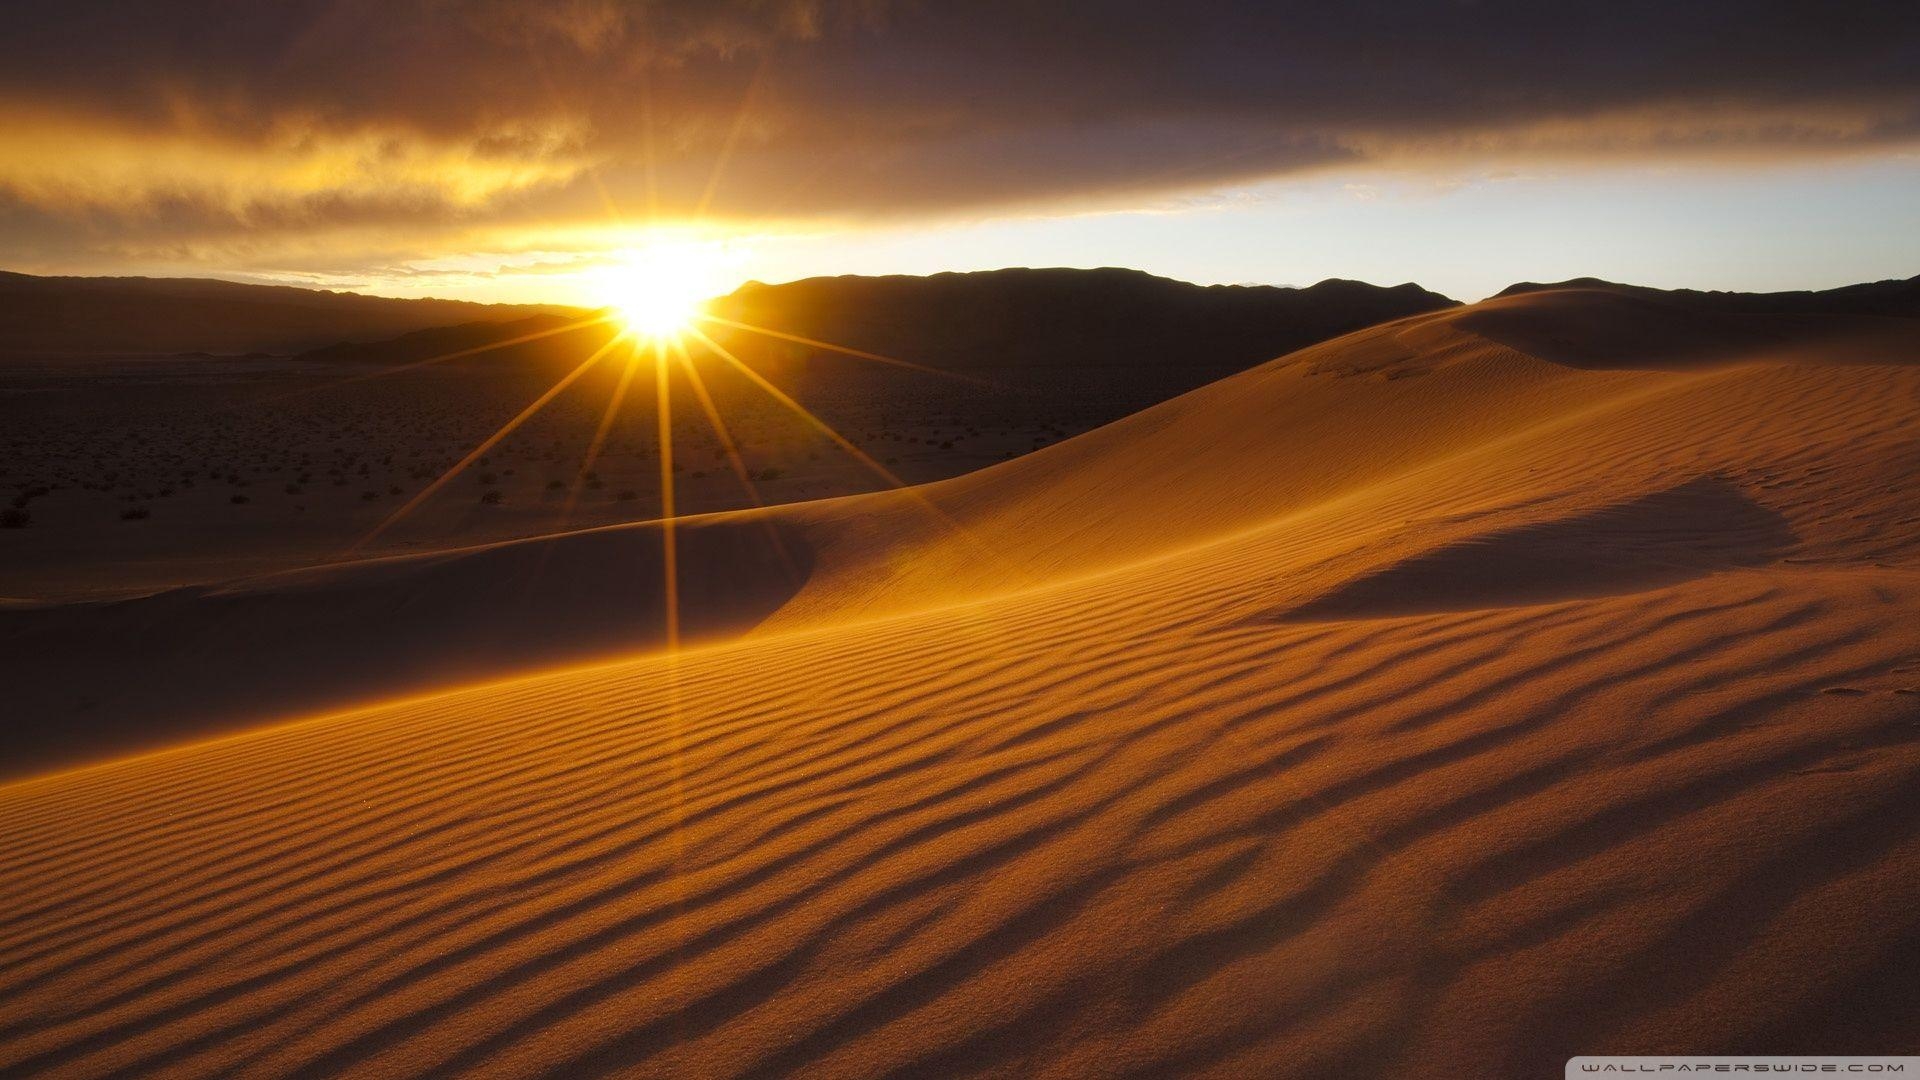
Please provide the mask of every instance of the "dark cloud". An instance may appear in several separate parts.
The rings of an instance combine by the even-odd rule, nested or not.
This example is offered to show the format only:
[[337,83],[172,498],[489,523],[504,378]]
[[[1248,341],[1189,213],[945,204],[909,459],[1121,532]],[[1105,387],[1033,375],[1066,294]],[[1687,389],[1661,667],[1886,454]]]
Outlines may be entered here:
[[[0,166],[0,204],[46,243],[45,215],[88,223],[87,236],[216,234],[223,230],[322,230],[335,224],[558,220],[602,213],[606,196],[636,214],[653,197],[671,214],[699,207],[742,218],[899,215],[1203,188],[1306,168],[1361,162],[1555,154],[1813,154],[1909,142],[1920,132],[1920,4],[1652,3],[1363,2],[1343,4],[816,0],[17,0],[0,7],[0,133],[13,117],[36,117],[39,149]],[[168,144],[172,166],[143,184],[138,164],[62,184],[58,157],[139,156],[143,139]]]

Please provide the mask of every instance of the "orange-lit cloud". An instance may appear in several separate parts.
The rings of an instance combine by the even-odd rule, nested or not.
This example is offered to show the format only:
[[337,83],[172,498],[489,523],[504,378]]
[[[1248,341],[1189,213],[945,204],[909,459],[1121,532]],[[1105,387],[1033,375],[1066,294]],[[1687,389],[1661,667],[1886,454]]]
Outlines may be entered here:
[[476,250],[535,250],[610,221],[702,213],[731,228],[770,229],[922,218],[999,208],[1085,210],[1312,170],[1627,157],[1764,159],[1872,152],[1920,138],[1920,16],[1912,5],[1560,4],[1364,2],[1357,4],[922,2],[875,0],[177,0],[70,0],[0,7],[0,264],[111,268],[117,261],[292,262],[347,270]]
[[239,224],[289,224],[307,215],[357,206],[434,205],[456,214],[495,206],[505,199],[572,181],[587,165],[578,132],[558,123],[485,137],[445,138],[377,128],[332,129],[299,117],[282,117],[252,139],[234,140],[209,127],[150,130],[111,120],[47,111],[0,111],[4,160],[0,162],[0,185],[19,201],[56,212],[137,218],[162,213],[169,204],[191,203]]

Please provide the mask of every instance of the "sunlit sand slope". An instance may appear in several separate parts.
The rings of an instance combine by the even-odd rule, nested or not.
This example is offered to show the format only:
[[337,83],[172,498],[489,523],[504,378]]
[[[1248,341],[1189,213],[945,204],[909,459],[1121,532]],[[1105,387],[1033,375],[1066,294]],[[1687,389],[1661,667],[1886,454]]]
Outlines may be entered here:
[[[1524,294],[1383,325],[1289,355],[1026,458],[906,493],[789,508],[818,556],[808,586],[772,620],[781,628],[855,612],[909,609],[1087,573],[1312,512],[1322,524],[1295,526],[1300,552],[1364,561],[1355,537],[1416,546],[1483,531],[1498,520],[1549,522],[1579,506],[1597,507],[1708,478],[1717,469],[1745,471],[1760,503],[1825,516],[1825,499],[1850,499],[1868,474],[1896,484],[1913,475],[1913,398],[1904,367],[1920,361],[1920,324],[1910,319],[1702,313],[1599,289]],[[1823,481],[1799,464],[1828,448],[1804,444],[1813,437],[1862,440],[1846,451],[1849,472]],[[1405,536],[1405,515],[1429,517],[1443,499],[1496,518],[1431,521]],[[1858,411],[1820,416],[1820,400],[1857,393]],[[1378,511],[1398,483],[1413,492],[1385,521]],[[1325,533],[1332,520],[1355,532]]]
[[[1555,1075],[1569,1053],[1602,1051],[1911,1052],[1919,1026],[1920,796],[1920,377],[1910,336],[1842,346],[1851,331],[1635,370],[1557,365],[1457,324],[1488,305],[1358,335],[1281,361],[1039,455],[919,493],[932,502],[852,500],[803,508],[813,574],[752,638],[689,652],[462,690],[0,787],[0,1072],[26,1074],[716,1076]],[[1491,305],[1526,312],[1579,300],[1535,293]]]

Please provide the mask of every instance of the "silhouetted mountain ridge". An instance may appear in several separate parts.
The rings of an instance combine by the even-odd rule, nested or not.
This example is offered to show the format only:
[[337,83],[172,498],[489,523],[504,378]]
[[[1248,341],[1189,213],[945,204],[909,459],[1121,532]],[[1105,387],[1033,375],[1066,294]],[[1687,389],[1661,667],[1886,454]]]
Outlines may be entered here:
[[[1097,392],[1120,410],[1144,406],[1319,341],[1386,320],[1457,305],[1455,301],[1410,284],[1387,288],[1335,278],[1307,288],[1191,284],[1131,270],[1015,269],[929,275],[819,277],[775,285],[751,282],[709,304],[713,315],[950,371],[984,374],[1005,385],[1056,395]],[[339,344],[303,353],[301,359],[398,365],[463,353],[448,362],[495,367],[553,367],[575,363],[611,332],[605,325],[552,335],[565,319],[544,315],[502,323],[478,322],[426,330],[371,344]],[[704,330],[757,368],[801,384],[822,379],[872,385],[874,394],[917,394],[929,387],[927,375],[850,359],[831,350],[709,322]],[[480,347],[534,335],[547,335],[482,353]]]
[[452,323],[511,320],[544,313],[563,313],[573,310],[559,305],[493,305],[441,299],[403,299],[283,286],[246,284],[210,279],[44,277],[0,271],[0,355],[65,355],[88,354],[161,355],[184,353],[291,353],[345,340],[369,341]]
[[[419,330],[388,339],[370,342],[339,342],[299,353],[296,359],[321,362],[345,362],[401,365],[441,357],[450,357],[449,362],[482,363],[497,366],[510,366],[583,355],[581,343],[585,335],[592,335],[595,347],[614,332],[606,323],[583,324],[578,317],[558,314],[539,314],[503,322],[481,320]],[[530,339],[515,345],[500,344],[522,338]]]
[[1304,288],[1251,285],[1196,285],[1128,269],[1013,269],[918,276],[848,276],[812,278],[776,285],[749,283],[714,304],[714,312],[737,320],[950,369],[1012,372],[1059,368],[1147,367],[1205,374],[1194,386],[1317,342],[1387,320],[1458,305],[1456,301],[1409,283],[1389,288],[1335,278]]
[[1744,314],[1816,314],[1920,317],[1920,276],[1843,286],[1825,290],[1804,290],[1763,293],[1747,293],[1682,289],[1667,290],[1619,283],[1591,277],[1582,277],[1556,283],[1519,282],[1502,290],[1497,297],[1564,289],[1595,289],[1714,311]]

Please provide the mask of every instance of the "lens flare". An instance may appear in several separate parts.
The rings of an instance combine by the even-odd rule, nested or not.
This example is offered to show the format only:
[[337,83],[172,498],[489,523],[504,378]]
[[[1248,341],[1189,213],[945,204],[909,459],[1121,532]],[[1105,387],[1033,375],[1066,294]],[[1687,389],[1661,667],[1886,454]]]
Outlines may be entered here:
[[677,341],[696,320],[703,316],[706,302],[732,288],[727,275],[731,260],[726,249],[717,244],[663,241],[621,252],[611,263],[595,273],[591,288],[598,301],[612,309],[618,320],[639,339]]

